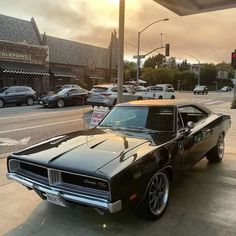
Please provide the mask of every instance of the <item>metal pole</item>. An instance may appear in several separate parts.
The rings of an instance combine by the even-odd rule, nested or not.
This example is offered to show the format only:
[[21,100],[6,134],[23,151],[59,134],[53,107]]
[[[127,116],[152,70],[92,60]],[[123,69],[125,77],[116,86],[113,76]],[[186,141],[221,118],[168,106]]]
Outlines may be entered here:
[[200,61],[199,63],[199,67],[198,80],[198,85],[200,85],[200,70],[201,72]]
[[142,33],[138,32],[138,40],[137,55],[137,70],[136,83],[137,87],[138,85],[139,74],[140,60],[139,52],[140,50],[140,34]]
[[235,70],[234,83],[234,101],[236,98],[236,68]]
[[123,97],[123,87],[124,69],[124,58],[123,60],[124,54],[124,34],[125,16],[125,0],[120,0],[119,17],[119,35],[118,54],[118,71],[117,96],[117,103],[122,103]]

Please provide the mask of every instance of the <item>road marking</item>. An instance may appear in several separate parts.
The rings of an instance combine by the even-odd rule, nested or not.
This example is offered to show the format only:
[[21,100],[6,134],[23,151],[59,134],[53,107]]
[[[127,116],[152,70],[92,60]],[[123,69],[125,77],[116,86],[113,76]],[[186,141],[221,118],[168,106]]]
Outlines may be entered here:
[[28,138],[24,138],[20,140],[16,140],[8,138],[0,138],[0,146],[10,146],[23,145],[27,145],[29,142],[31,138],[32,137],[26,137]]
[[[82,121],[85,119],[81,118],[79,119],[77,119],[65,121],[52,123],[47,124],[39,125],[28,127],[21,128],[17,129],[2,131],[0,131],[0,134],[4,134],[13,132],[25,130],[39,128],[43,127],[56,125],[61,124],[69,123],[78,121]],[[87,117],[86,119],[88,119]]]
[[[27,114],[23,115],[15,116],[15,114],[7,114],[10,116],[5,117],[1,117],[0,120],[9,119],[9,118],[12,119],[17,118],[15,119],[21,118],[25,118],[25,116],[29,117],[34,116],[39,116],[57,114],[64,113],[68,113],[76,111],[82,111],[83,108],[78,109],[80,110],[67,110],[63,111],[61,110],[56,112],[52,112],[48,111],[49,112],[39,113]],[[89,111],[92,110],[91,108],[87,107],[84,108],[87,113]]]

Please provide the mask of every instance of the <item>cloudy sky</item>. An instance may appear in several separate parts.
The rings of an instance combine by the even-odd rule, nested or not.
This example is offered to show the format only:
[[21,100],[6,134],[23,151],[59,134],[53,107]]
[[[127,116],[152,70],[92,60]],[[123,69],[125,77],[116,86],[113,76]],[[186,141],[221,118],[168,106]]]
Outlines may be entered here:
[[[180,61],[186,58],[193,63],[197,61],[188,55],[192,55],[202,62],[217,63],[224,61],[229,63],[231,53],[236,47],[236,32],[235,28],[236,8],[232,9],[189,16],[181,17],[164,8],[151,0],[126,0],[125,27],[125,57],[130,60],[134,54],[138,54],[136,49],[138,32],[154,21],[165,18],[169,18],[170,20],[155,24],[146,30],[141,35],[141,53],[147,52],[161,45],[161,33],[163,44],[167,43],[171,43],[171,55]],[[103,47],[107,47],[109,43],[111,31],[118,30],[119,0],[18,0],[17,2],[14,0],[0,0],[0,14],[2,14],[22,19],[29,20],[33,15],[41,33],[45,32],[49,35],[68,39]]]

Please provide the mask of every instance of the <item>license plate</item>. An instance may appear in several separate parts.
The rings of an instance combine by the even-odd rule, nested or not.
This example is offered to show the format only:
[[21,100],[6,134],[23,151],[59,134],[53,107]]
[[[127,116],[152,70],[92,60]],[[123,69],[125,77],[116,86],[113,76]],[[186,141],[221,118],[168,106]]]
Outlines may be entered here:
[[48,194],[46,194],[47,198],[47,202],[48,201],[57,205],[59,205],[65,207],[66,207],[65,203],[62,201],[60,197],[56,195],[46,193]]

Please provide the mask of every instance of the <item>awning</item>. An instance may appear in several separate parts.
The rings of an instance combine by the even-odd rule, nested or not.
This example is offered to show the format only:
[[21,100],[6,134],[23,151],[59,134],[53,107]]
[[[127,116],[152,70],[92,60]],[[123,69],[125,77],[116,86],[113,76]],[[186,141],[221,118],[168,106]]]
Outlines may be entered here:
[[236,2],[233,0],[153,0],[155,1],[161,5],[181,16],[192,15],[190,14],[195,14],[212,11],[221,10],[229,8],[233,8],[236,7]]
[[77,78],[77,76],[72,73],[68,68],[68,70],[66,69],[57,69],[53,70],[50,70],[51,73],[56,77],[66,77],[73,78]]
[[49,75],[49,73],[47,69],[45,69],[43,65],[30,64],[24,63],[12,62],[8,61],[10,62],[0,62],[0,68],[2,69],[3,73],[21,74],[30,75]]
[[103,80],[104,78],[105,77],[93,76],[88,77],[91,79],[96,79]]

